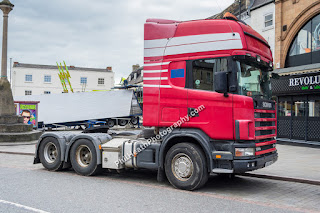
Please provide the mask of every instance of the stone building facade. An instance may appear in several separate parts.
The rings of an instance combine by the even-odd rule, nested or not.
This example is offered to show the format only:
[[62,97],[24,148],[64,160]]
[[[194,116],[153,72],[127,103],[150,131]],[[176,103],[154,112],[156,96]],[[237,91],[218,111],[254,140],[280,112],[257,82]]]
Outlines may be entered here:
[[320,49],[320,0],[275,0],[275,53],[274,62],[275,68],[274,72],[279,74],[280,78],[272,80],[272,90],[273,94],[276,98],[278,107],[278,140],[296,143],[304,143],[320,145]]
[[297,34],[304,25],[311,19],[320,13],[320,0],[275,0],[275,12],[276,10],[275,19],[275,33],[276,37],[275,46],[275,64],[276,68],[284,68],[285,66],[286,57],[292,42],[295,38]]

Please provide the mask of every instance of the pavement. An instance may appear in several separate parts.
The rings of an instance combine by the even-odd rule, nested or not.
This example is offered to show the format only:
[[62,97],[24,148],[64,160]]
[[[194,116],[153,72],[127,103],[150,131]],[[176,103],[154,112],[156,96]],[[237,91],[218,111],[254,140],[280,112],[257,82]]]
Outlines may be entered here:
[[[278,156],[279,154],[278,161],[271,165],[267,167],[254,171],[243,174],[245,176],[249,176],[258,178],[262,178],[294,182],[311,184],[316,185],[320,185],[320,147],[312,147],[296,146],[280,144],[277,144]],[[0,153],[16,154],[25,155],[34,155],[35,149],[35,145],[38,141],[30,141],[32,142],[10,143],[0,143]]]

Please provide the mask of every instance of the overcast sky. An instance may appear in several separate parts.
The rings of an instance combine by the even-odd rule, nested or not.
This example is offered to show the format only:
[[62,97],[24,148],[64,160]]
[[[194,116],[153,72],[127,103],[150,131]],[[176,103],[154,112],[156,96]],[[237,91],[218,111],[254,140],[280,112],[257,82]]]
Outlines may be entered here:
[[112,66],[115,76],[115,83],[119,83],[121,77],[127,77],[132,70],[132,64],[138,64],[143,65],[143,26],[147,18],[159,18],[177,20],[186,20],[203,19],[220,12],[233,2],[234,0],[153,0],[50,0],[10,0],[15,6],[9,15],[8,56],[8,64],[11,57],[16,62],[34,64],[55,65],[57,61],[60,62],[65,61],[67,65],[72,65],[80,67],[101,68]]

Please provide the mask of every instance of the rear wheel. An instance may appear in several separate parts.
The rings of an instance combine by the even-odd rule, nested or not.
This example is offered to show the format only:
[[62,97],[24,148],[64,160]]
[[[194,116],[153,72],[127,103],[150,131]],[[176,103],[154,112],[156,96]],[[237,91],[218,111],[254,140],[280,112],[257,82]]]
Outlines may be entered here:
[[71,148],[70,156],[71,164],[73,168],[78,174],[88,176],[95,175],[102,171],[101,170],[101,165],[97,165],[97,153],[95,147],[91,141],[84,139],[79,139]]
[[168,179],[171,184],[175,187],[180,189],[189,190],[194,190],[199,188],[203,186],[207,182],[208,178],[208,174],[205,155],[201,149],[197,145],[190,143],[179,143],[170,148],[166,156],[165,163],[165,172]]
[[39,149],[39,157],[42,164],[45,168],[51,171],[57,171],[62,169],[63,165],[63,161],[61,161],[61,151],[59,143],[56,138],[52,137],[46,137],[41,143]]
[[109,128],[112,128],[115,124],[115,120],[110,119],[110,120],[107,121],[107,124]]
[[138,123],[138,118],[136,117],[132,117],[130,121],[131,124],[133,125],[137,125]]
[[119,125],[121,126],[125,126],[128,122],[128,120],[121,119],[120,121],[119,119]]

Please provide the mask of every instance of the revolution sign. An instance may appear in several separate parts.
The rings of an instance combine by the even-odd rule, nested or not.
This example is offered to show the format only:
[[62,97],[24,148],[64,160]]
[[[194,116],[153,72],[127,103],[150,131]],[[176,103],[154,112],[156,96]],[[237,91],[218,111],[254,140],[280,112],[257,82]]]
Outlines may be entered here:
[[294,78],[290,78],[289,81],[289,85],[290,87],[297,86],[302,86],[301,88],[302,90],[313,89],[320,89],[320,75],[315,75],[317,76],[309,76]]
[[320,72],[314,72],[316,73],[311,73],[300,75],[282,76],[281,75],[279,79],[271,79],[272,91],[273,95],[282,94],[293,94],[314,93],[320,93]]

